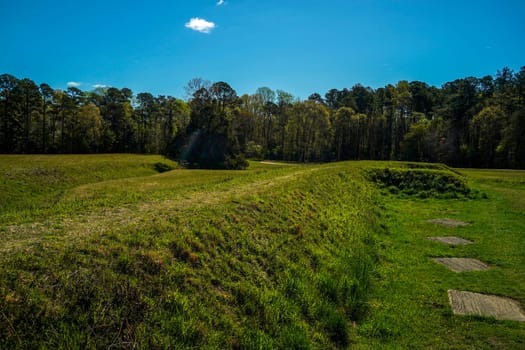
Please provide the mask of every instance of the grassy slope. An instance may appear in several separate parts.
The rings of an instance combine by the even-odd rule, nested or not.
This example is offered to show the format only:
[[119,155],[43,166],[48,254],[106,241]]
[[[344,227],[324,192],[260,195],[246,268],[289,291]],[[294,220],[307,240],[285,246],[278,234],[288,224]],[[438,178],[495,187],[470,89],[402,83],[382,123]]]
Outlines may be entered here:
[[1,297],[0,330],[6,348],[97,348],[110,346],[152,348],[337,348],[347,346],[352,338],[351,320],[359,320],[365,310],[365,300],[373,257],[372,232],[376,231],[376,219],[372,199],[373,190],[362,178],[358,170],[347,165],[297,166],[254,165],[251,170],[242,172],[177,170],[153,176],[87,184],[64,190],[44,219],[37,209],[35,216],[15,217],[3,228],[0,289]]
[[156,174],[155,163],[162,163],[175,167],[177,164],[161,156],[150,156],[123,154],[110,154],[106,155],[0,155],[0,191],[1,195],[0,208],[0,223],[18,222],[25,217],[35,218],[38,213],[42,216],[51,215],[56,212],[55,206],[62,198],[64,192],[79,185],[114,179],[119,179],[151,175]]
[[[525,328],[519,323],[453,316],[447,304],[446,290],[452,288],[508,295],[525,304],[523,238],[524,172],[462,171],[471,177],[474,187],[484,190],[490,198],[473,200],[417,199],[389,195],[383,196],[362,177],[362,168],[400,166],[393,162],[362,162],[286,167],[253,163],[248,171],[235,172],[223,171],[179,170],[154,175],[152,164],[162,160],[147,156],[105,156],[38,158],[0,157],[0,184],[9,182],[8,196],[22,189],[10,206],[0,213],[0,337],[6,340],[0,348],[105,348],[109,346],[125,348],[332,348],[522,348]],[[428,260],[429,256],[475,256],[497,267],[488,272],[457,275]],[[450,248],[425,240],[425,236],[456,232],[477,242],[465,248]],[[448,230],[425,222],[426,219],[445,216],[474,222],[473,226]],[[39,195],[35,198],[26,189],[30,186]],[[132,164],[145,164],[136,170]],[[13,175],[14,165],[20,175]]]

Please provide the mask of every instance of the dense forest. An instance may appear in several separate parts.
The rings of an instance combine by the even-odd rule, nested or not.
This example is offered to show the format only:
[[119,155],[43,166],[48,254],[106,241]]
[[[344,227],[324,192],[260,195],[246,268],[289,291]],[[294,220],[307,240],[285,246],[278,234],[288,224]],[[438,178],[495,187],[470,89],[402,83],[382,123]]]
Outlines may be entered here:
[[74,86],[64,90],[55,89],[44,83],[38,85],[28,78],[20,79],[8,74],[0,75],[0,153],[99,153],[118,152],[166,154],[190,166],[232,168],[243,168],[246,164],[243,157],[305,162],[348,160],[352,159],[403,160],[441,162],[455,166],[525,168],[525,66],[517,73],[508,68],[498,71],[495,76],[469,77],[446,83],[439,88],[417,81],[400,81],[396,84],[374,89],[358,84],[349,89],[331,89],[323,95],[314,92],[307,100],[301,100],[284,91],[261,87],[254,94],[238,96],[235,90],[225,82],[214,83],[198,78],[191,80],[186,87],[187,101],[168,96],[154,96],[148,92],[135,94],[128,88],[98,88],[93,91],[82,91]]

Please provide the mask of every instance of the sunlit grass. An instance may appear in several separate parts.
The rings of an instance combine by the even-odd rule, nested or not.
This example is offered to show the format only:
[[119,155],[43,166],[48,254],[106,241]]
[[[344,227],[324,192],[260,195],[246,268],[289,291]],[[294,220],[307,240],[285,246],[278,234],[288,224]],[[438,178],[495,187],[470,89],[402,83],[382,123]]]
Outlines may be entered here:
[[[0,348],[168,348],[249,349],[272,348],[286,349],[385,348],[522,348],[525,330],[521,323],[452,316],[445,291],[452,288],[509,296],[525,304],[524,235],[525,230],[523,172],[460,170],[459,174],[441,165],[389,162],[354,162],[302,165],[281,165],[252,162],[248,171],[216,171],[179,169],[173,162],[158,156],[122,155],[93,156],[0,156],[0,179],[5,200],[0,215]],[[432,191],[414,186],[400,195],[393,195],[367,180],[369,170],[386,168],[436,175],[438,179],[459,178],[474,189],[486,194],[486,198],[437,199]],[[492,266],[488,272],[454,274],[429,259],[436,256],[475,257]],[[428,236],[453,234],[475,241],[474,245],[452,248],[424,239]],[[471,222],[470,226],[453,229],[430,224],[425,220],[444,217]],[[161,173],[154,168],[159,161],[176,169]],[[430,198],[418,199],[418,191],[428,192]]]
[[[525,345],[525,324],[508,321],[497,321],[489,318],[453,316],[448,303],[447,290],[454,289],[506,296],[515,299],[525,306],[525,235],[525,219],[524,214],[525,188],[521,184],[525,176],[525,171],[461,169],[460,171],[472,187],[485,193],[487,198],[469,199],[421,199],[388,195],[381,197],[386,216],[383,222],[389,232],[379,238],[381,259],[370,302],[371,308],[368,318],[362,325],[359,332],[362,337],[359,343],[361,348],[428,348],[451,349],[522,349]],[[455,273],[432,261],[431,257],[463,257],[476,258],[490,265],[490,270],[481,272]],[[427,240],[428,236],[446,236],[453,235],[472,240],[475,244],[453,247]],[[427,219],[449,218],[472,223],[466,227],[448,228],[426,222]]]
[[272,348],[335,348],[347,346],[352,340],[352,321],[357,321],[365,314],[370,275],[374,264],[373,230],[376,225],[372,199],[373,187],[363,182],[360,170],[346,165],[280,166],[253,163],[249,171],[229,171],[175,170],[156,175],[98,181],[64,188],[52,206],[27,211],[25,216],[12,216],[8,225],[3,225],[2,253],[2,314],[0,324],[7,347],[79,348],[122,347],[161,348],[253,348],[266,345]]

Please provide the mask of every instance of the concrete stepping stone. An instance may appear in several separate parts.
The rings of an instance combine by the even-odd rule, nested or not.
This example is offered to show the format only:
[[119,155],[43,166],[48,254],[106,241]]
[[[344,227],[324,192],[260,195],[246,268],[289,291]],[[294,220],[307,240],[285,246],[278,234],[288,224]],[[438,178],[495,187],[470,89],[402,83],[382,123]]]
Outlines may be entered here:
[[475,259],[467,258],[433,258],[432,260],[447,267],[451,270],[455,272],[481,271],[486,270],[490,267],[479,260]]
[[444,236],[442,237],[427,237],[427,239],[434,241],[435,241],[450,245],[465,245],[473,243],[474,242],[465,239],[453,236]]
[[438,219],[433,219],[427,220],[427,222],[436,224],[448,227],[457,227],[470,225],[470,223],[451,219],[447,218],[440,218]]
[[508,298],[491,295],[482,294],[464,291],[448,290],[449,301],[454,314],[459,315],[476,315],[489,317],[493,317],[500,320],[511,320],[525,322],[525,313],[521,308],[518,302]]

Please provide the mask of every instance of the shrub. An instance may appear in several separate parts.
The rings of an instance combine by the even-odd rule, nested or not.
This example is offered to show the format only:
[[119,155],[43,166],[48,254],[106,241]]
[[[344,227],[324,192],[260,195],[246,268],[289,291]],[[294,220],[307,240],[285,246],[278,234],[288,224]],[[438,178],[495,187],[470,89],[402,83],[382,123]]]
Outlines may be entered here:
[[248,161],[246,160],[242,154],[239,154],[235,156],[226,156],[225,161],[225,168],[231,170],[241,170],[246,169],[249,165]]
[[172,168],[170,165],[160,162],[154,163],[154,168],[157,172],[162,173],[168,171],[173,170],[173,166]]
[[416,196],[423,198],[433,197],[442,198],[473,198],[477,197],[478,193],[470,189],[463,178],[456,174],[447,170],[426,169],[422,168],[411,167],[407,169],[399,168],[376,168],[367,170],[368,178],[383,188],[387,189],[390,193],[395,194],[401,193],[405,195]]

